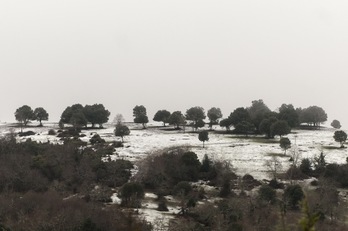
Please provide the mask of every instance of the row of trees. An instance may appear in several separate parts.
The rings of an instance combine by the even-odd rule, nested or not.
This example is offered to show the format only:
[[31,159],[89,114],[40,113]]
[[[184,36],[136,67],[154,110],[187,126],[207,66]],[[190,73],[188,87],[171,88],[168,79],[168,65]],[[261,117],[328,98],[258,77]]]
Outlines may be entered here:
[[[155,113],[153,120],[163,122],[164,127],[168,123],[178,128],[187,124],[187,121],[192,121],[189,123],[195,130],[206,125],[204,121],[208,116],[210,128],[220,122],[220,126],[224,127],[228,130],[233,126],[236,132],[247,134],[251,132],[264,133],[269,137],[273,136],[271,129],[272,124],[278,121],[286,121],[290,128],[296,127],[303,123],[316,127],[327,120],[327,114],[321,107],[315,106],[311,106],[307,108],[296,108],[291,104],[282,104],[278,111],[271,111],[265,103],[261,99],[252,101],[251,107],[240,107],[236,109],[226,118],[219,121],[223,117],[220,108],[214,107],[210,108],[206,114],[203,108],[198,106],[189,108],[185,115],[180,111],[175,111],[172,113],[166,110],[160,110]],[[91,122],[93,128],[97,124],[102,128],[102,124],[107,122],[110,115],[110,111],[106,110],[103,104],[98,104],[82,106],[81,104],[76,104],[67,107],[61,115],[60,125],[70,124],[76,127],[88,126],[86,125]],[[42,120],[48,120],[48,113],[42,107],[36,108],[34,112],[29,106],[25,105],[15,111],[16,120],[25,126],[31,120],[36,120],[40,121],[40,126]],[[134,122],[143,124],[144,129],[149,121],[147,114],[146,109],[143,105],[136,105],[133,110]],[[334,120],[332,126],[339,128],[340,126],[339,121]]]
[[[178,128],[187,124],[187,121],[191,121],[190,125],[195,129],[202,127],[205,125],[204,119],[208,116],[210,129],[214,125],[218,124],[228,130],[233,126],[236,133],[245,134],[254,133],[265,134],[267,137],[272,138],[276,135],[282,136],[289,133],[292,128],[297,127],[304,123],[309,126],[318,127],[322,123],[327,121],[327,114],[321,107],[315,106],[311,106],[307,108],[296,108],[296,110],[292,104],[282,104],[280,108],[276,111],[271,111],[265,103],[261,99],[252,101],[252,105],[249,107],[240,107],[236,109],[226,118],[219,121],[222,117],[222,114],[220,108],[213,107],[209,109],[206,116],[204,109],[198,106],[189,108],[185,115],[180,111],[175,111],[172,113],[166,110],[158,110],[154,116],[153,121],[163,122],[164,127],[168,123]],[[149,122],[146,112],[146,108],[142,105],[136,107],[133,109],[134,123],[142,123],[145,129],[145,124]],[[339,121],[334,120],[333,124],[336,126],[340,126]]]
[[74,104],[74,105],[67,107],[63,112],[60,119],[59,123],[61,127],[64,127],[64,124],[70,124],[75,128],[86,127],[89,122],[93,128],[94,128],[97,123],[101,129],[102,128],[103,124],[109,121],[110,112],[106,109],[105,108],[103,104],[99,104],[89,105],[82,106],[81,104]]
[[23,105],[23,106],[18,108],[15,112],[15,117],[17,121],[22,125],[20,126],[25,126],[32,120],[36,120],[40,122],[40,126],[42,126],[42,121],[47,120],[48,120],[49,115],[45,109],[41,107],[36,108],[33,111],[31,107],[27,105]]

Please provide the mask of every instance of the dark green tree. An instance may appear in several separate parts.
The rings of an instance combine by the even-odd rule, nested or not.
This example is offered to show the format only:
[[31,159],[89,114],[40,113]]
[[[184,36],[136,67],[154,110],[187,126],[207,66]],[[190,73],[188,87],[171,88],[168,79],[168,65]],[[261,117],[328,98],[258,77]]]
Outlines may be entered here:
[[271,125],[271,132],[272,136],[276,136],[277,135],[281,137],[281,136],[289,134],[291,131],[291,129],[287,122],[283,120],[279,120],[275,122]]
[[165,110],[159,110],[159,112],[158,110],[154,116],[153,120],[159,122],[163,122],[163,126],[165,127],[169,120],[169,118],[171,114],[169,111]]
[[299,126],[299,116],[292,104],[282,104],[280,108],[279,109],[278,119],[280,120],[284,120],[288,122],[289,126],[292,128]]
[[45,109],[41,107],[37,107],[39,108],[35,108],[34,112],[32,113],[34,113],[34,117],[36,120],[40,122],[40,126],[42,126],[42,120],[46,120],[47,122],[49,115]]
[[15,117],[17,121],[22,125],[20,126],[27,126],[27,125],[29,121],[34,119],[34,113],[30,106],[26,105],[23,105],[23,106],[17,109],[15,113]]
[[251,133],[255,131],[255,127],[252,123],[245,121],[241,121],[243,122],[238,123],[235,127],[234,133],[235,132],[239,134],[244,134],[246,136]]
[[141,123],[143,126],[143,128],[146,128],[145,124],[149,122],[147,115],[146,108],[142,105],[138,106],[138,105],[133,108],[133,112],[134,122],[137,123]]
[[344,144],[347,139],[347,135],[344,131],[340,130],[339,131],[335,131],[334,136],[335,141],[340,143],[342,149],[343,147],[344,149]]
[[272,124],[276,122],[277,121],[276,117],[269,117],[271,118],[266,118],[262,120],[259,126],[259,133],[264,134],[268,137],[266,138],[274,138],[274,136],[271,131],[271,128]]
[[176,126],[176,127],[178,130],[180,125],[184,125],[185,123],[185,118],[181,112],[182,111],[174,111],[170,116],[168,122],[169,120],[169,124]]
[[300,122],[302,123],[306,123],[315,127],[321,126],[319,125],[327,120],[327,115],[323,108],[316,106],[310,106],[310,107],[303,109],[299,112],[301,112],[300,117]]
[[220,122],[220,126],[223,127],[227,128],[226,129],[226,131],[230,131],[230,127],[232,126],[231,120],[228,118],[224,119],[223,118]]
[[300,185],[290,185],[284,190],[284,194],[283,196],[287,206],[291,208],[292,209],[298,209],[301,201],[304,197],[304,194]]
[[229,117],[228,117],[231,123],[235,128],[236,126],[236,125],[245,121],[246,122],[251,122],[250,116],[248,110],[242,107],[239,107],[232,112]]
[[121,205],[126,207],[137,208],[141,207],[141,202],[144,197],[145,193],[143,187],[140,183],[134,182],[129,182],[125,184],[124,184],[120,190],[119,195],[122,201],[121,200]]
[[331,124],[332,127],[336,129],[340,129],[341,127],[341,125],[339,121],[337,120],[333,120]]
[[286,154],[286,150],[290,148],[291,146],[291,141],[288,139],[290,138],[284,137],[280,139],[280,147],[285,151],[284,154],[285,156]]
[[[73,114],[85,114],[83,113],[83,109],[84,107],[80,104],[75,104],[71,106],[69,106],[65,109],[61,115],[60,122],[60,123],[65,124],[70,124]],[[86,117],[85,119],[87,120]]]
[[203,147],[204,149],[204,145],[205,141],[208,141],[209,139],[209,135],[207,131],[203,131],[199,132],[199,133],[198,137],[201,142],[203,142]]
[[264,118],[265,119],[270,112],[271,114],[271,111],[263,101],[262,99],[258,99],[260,100],[256,100],[252,101],[252,103],[251,107],[248,108],[248,113],[249,111],[250,118],[253,124],[255,125],[256,129],[259,129],[260,124]]
[[87,105],[83,108],[83,112],[88,122],[92,124],[92,127],[96,126],[95,125],[95,124],[99,124],[99,128],[100,127],[109,120],[110,112],[106,109],[105,108],[103,104],[96,104],[92,105]]
[[124,142],[123,137],[126,136],[130,134],[130,130],[129,130],[128,126],[127,126],[123,124],[117,124],[115,128],[115,136],[121,137],[122,141],[122,143]]
[[220,108],[212,107],[212,108],[208,110],[207,115],[209,119],[209,126],[211,130],[212,128],[212,126],[216,124],[218,124],[220,118],[222,118],[221,108],[220,110]]
[[192,107],[186,111],[186,120],[190,120],[193,121],[193,127],[196,128],[196,125],[199,120],[204,120],[206,117],[205,113],[203,108],[201,107],[195,106],[197,107]]
[[77,112],[73,113],[71,117],[69,122],[75,129],[85,127],[87,126],[87,122],[88,122],[83,112],[81,111],[79,112]]
[[258,193],[258,199],[265,202],[273,204],[276,200],[276,190],[270,186],[268,185],[263,185],[259,188]]

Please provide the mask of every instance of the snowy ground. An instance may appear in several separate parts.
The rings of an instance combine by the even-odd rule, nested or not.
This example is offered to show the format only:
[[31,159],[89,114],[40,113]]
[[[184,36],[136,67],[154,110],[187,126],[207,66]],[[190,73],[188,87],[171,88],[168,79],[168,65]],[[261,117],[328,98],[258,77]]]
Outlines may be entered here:
[[[129,124],[132,133],[124,138],[125,143],[123,148],[118,148],[112,159],[122,158],[137,161],[156,150],[173,146],[187,146],[198,155],[201,160],[205,154],[214,159],[230,160],[232,164],[238,174],[243,175],[248,173],[261,180],[269,177],[268,174],[268,169],[265,165],[266,160],[271,159],[272,154],[276,154],[281,161],[284,171],[289,164],[289,157],[282,155],[283,151],[279,146],[279,139],[271,140],[266,140],[259,137],[251,136],[247,138],[240,136],[212,133],[209,134],[209,141],[205,143],[205,148],[202,148],[202,144],[198,139],[197,133],[192,133],[190,128],[186,129],[186,132],[163,129],[160,123],[148,124],[148,129],[142,129],[141,125]],[[334,129],[324,128],[320,130],[295,130],[287,136],[291,141],[292,145],[297,147],[300,154],[301,158],[312,158],[319,155],[322,150],[326,156],[326,161],[330,163],[345,163],[348,156],[347,149],[326,148],[329,147],[339,147],[339,143],[335,142],[333,138]],[[58,131],[58,125],[55,123],[48,123],[43,127],[34,127],[25,128],[24,131],[34,131],[36,135],[18,138],[20,141],[29,138],[38,142],[48,142],[60,143],[59,138],[48,135],[48,130],[52,128]],[[105,129],[91,129],[82,131],[86,136],[80,139],[87,142],[96,132],[107,141],[121,140],[113,135],[114,127],[110,124],[105,126]],[[19,132],[20,128],[14,128],[6,124],[0,124],[0,134],[5,134],[11,132]],[[216,126],[215,130],[222,130]],[[291,153],[291,149],[286,152]]]

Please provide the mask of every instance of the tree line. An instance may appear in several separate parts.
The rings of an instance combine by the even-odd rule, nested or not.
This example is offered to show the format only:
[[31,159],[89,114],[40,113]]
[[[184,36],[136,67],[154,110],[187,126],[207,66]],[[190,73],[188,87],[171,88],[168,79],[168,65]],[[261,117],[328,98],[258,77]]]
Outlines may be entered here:
[[[156,112],[153,118],[154,121],[162,122],[164,127],[167,124],[173,125],[177,130],[181,127],[190,126],[195,130],[205,126],[206,122],[204,120],[208,117],[208,124],[211,130],[214,125],[219,125],[229,131],[233,128],[233,132],[247,135],[250,133],[265,134],[269,139],[277,135],[283,135],[289,133],[291,128],[298,127],[302,124],[315,128],[327,121],[327,114],[324,109],[318,106],[312,106],[305,108],[296,108],[291,104],[283,104],[275,111],[270,110],[268,106],[264,103],[262,99],[252,101],[251,107],[238,107],[224,119],[220,108],[216,107],[211,107],[206,114],[204,108],[197,106],[187,109],[185,114],[180,111],[169,112],[168,110],[163,109]],[[88,105],[75,104],[69,106],[62,112],[59,123],[62,128],[66,123],[78,128],[86,127],[89,123],[93,127],[98,124],[100,128],[109,120],[110,112],[105,108],[103,104],[98,104]],[[40,107],[33,110],[28,105],[24,105],[16,110],[15,115],[16,120],[24,127],[32,120],[38,120],[42,126],[42,120],[48,120],[48,113],[44,108]],[[146,107],[142,105],[136,105],[133,109],[134,122],[142,124],[145,129],[148,122],[149,122]],[[336,128],[341,126],[338,120],[334,120],[331,125]]]

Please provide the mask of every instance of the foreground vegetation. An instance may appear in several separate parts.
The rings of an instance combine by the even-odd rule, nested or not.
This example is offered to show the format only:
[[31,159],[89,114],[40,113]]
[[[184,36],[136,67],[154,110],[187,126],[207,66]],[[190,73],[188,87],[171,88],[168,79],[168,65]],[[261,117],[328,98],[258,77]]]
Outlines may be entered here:
[[113,230],[151,230],[151,226],[145,222],[136,218],[131,210],[122,210],[118,205],[108,205],[107,202],[111,202],[112,188],[119,187],[128,181],[130,176],[130,170],[134,165],[128,161],[123,160],[111,161],[102,161],[102,159],[112,153],[114,146],[95,145],[96,149],[81,146],[80,142],[72,140],[67,142],[63,145],[38,144],[29,140],[23,143],[16,143],[13,134],[0,139],[0,224],[1,230]]
[[[57,131],[50,130],[50,135],[56,135],[64,141],[64,145],[56,145],[49,143],[37,143],[30,140],[20,143],[16,143],[15,134],[10,134],[0,140],[0,224],[3,230],[184,230],[314,230],[347,230],[345,223],[347,214],[345,210],[346,202],[339,195],[339,189],[348,187],[348,165],[326,164],[324,153],[312,160],[303,159],[301,163],[292,151],[279,155],[291,157],[291,167],[282,174],[274,167],[277,163],[276,156],[269,163],[272,181],[257,181],[251,175],[237,176],[230,161],[210,159],[206,154],[201,162],[195,153],[188,148],[178,147],[155,151],[137,164],[137,173],[132,176],[133,163],[120,159],[111,162],[110,155],[123,146],[123,142],[114,142],[108,143],[95,133],[88,143],[79,140],[82,135],[77,128]],[[156,203],[158,211],[168,211],[169,207],[179,208],[169,223],[165,222],[161,225],[149,224],[137,216],[135,212],[142,208],[146,191],[157,195]],[[116,126],[115,135],[122,137],[131,131],[124,129],[121,118]],[[120,205],[111,203],[112,193],[117,193],[121,201]],[[199,132],[198,138],[203,142],[209,139],[206,133]],[[284,138],[280,145],[286,151],[289,147],[289,142]],[[305,183],[301,181],[311,177],[317,178]]]

